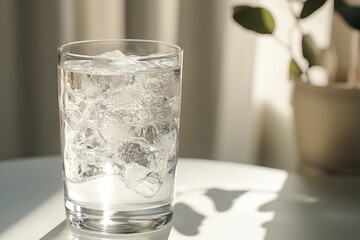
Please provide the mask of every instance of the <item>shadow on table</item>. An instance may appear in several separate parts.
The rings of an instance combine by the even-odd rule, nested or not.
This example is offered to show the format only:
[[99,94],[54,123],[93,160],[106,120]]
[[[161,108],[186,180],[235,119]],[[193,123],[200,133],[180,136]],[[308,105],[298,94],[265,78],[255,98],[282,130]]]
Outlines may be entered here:
[[360,239],[360,193],[359,189],[360,185],[360,178],[356,179],[331,177],[323,178],[310,177],[305,178],[301,176],[294,175],[290,175],[286,182],[277,199],[260,207],[258,211],[267,212],[271,211],[275,213],[273,220],[266,222],[263,226],[266,230],[266,234],[264,240],[280,240],[284,239],[301,240],[315,240],[322,239],[333,240],[344,239],[351,240]]
[[[189,236],[196,236],[199,232],[199,228],[205,218],[205,216],[197,212],[185,203],[177,203],[174,207],[174,217],[171,223],[162,229],[148,233],[125,235],[110,236],[105,238],[102,236],[89,234],[77,231],[75,231],[67,226],[65,220],[47,234],[40,240],[47,240],[66,239],[71,240],[75,239],[80,240],[109,239],[157,240],[167,240],[172,229],[173,228],[182,235]],[[225,212],[231,208],[235,199],[247,191],[229,191],[213,188],[206,190],[205,195],[209,197],[214,203],[216,210],[220,212]]]
[[[189,206],[183,203],[177,203],[174,208],[174,214],[175,216],[173,221],[173,225],[176,230],[180,233],[187,236],[196,236],[199,232],[199,227],[201,226],[202,222],[205,218],[205,216],[195,211]],[[233,205],[233,201],[243,194],[248,191],[231,191],[214,188],[210,188],[212,189],[207,189],[205,195],[210,198],[213,202],[217,211],[220,212],[224,212],[230,209]]]
[[32,159],[14,160],[5,161],[1,163],[0,178],[7,181],[0,181],[0,200],[1,204],[0,213],[0,233],[6,230],[33,210],[44,202],[58,191],[62,189],[61,162],[59,157],[41,157],[35,160]]

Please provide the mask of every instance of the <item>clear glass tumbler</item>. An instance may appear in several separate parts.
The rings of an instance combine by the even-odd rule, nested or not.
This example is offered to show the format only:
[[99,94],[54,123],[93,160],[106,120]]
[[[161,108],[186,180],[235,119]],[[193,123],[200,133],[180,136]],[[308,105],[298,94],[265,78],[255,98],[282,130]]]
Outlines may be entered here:
[[63,170],[66,217],[70,226],[80,229],[111,234],[145,232],[159,228],[167,224],[172,219],[175,174],[177,161],[180,111],[181,102],[182,60],[183,50],[177,45],[162,42],[143,40],[97,40],[69,43],[58,48],[58,92]]

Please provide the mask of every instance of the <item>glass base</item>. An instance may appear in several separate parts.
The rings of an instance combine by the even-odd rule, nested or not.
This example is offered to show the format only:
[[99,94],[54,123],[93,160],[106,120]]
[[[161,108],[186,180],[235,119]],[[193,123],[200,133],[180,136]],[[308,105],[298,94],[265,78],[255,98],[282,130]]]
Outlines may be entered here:
[[159,207],[142,210],[130,211],[103,210],[86,208],[84,206],[65,199],[66,218],[69,224],[76,229],[94,232],[102,234],[113,234],[136,233],[140,233],[147,232],[159,229],[168,224],[172,220],[173,209],[170,203]]

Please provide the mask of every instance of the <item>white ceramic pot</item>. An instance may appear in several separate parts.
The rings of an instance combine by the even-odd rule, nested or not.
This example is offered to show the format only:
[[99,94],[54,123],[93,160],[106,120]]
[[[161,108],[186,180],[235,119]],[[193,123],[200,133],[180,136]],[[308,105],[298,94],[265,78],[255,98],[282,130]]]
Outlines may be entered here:
[[323,172],[345,174],[360,174],[360,89],[346,87],[345,85],[339,85],[335,87],[319,87],[297,81],[294,88],[293,103],[298,148],[300,156],[300,168],[307,173],[316,173]]

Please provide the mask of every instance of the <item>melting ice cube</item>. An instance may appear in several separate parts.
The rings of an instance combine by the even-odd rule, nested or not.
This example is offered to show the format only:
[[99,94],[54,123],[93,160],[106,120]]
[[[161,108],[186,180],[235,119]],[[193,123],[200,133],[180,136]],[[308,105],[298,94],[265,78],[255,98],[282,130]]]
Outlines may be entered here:
[[125,165],[125,169],[122,173],[123,175],[123,179],[127,187],[132,189],[141,195],[145,197],[151,197],[155,195],[159,190],[162,184],[160,177],[149,168],[143,166],[136,163],[130,163]]

